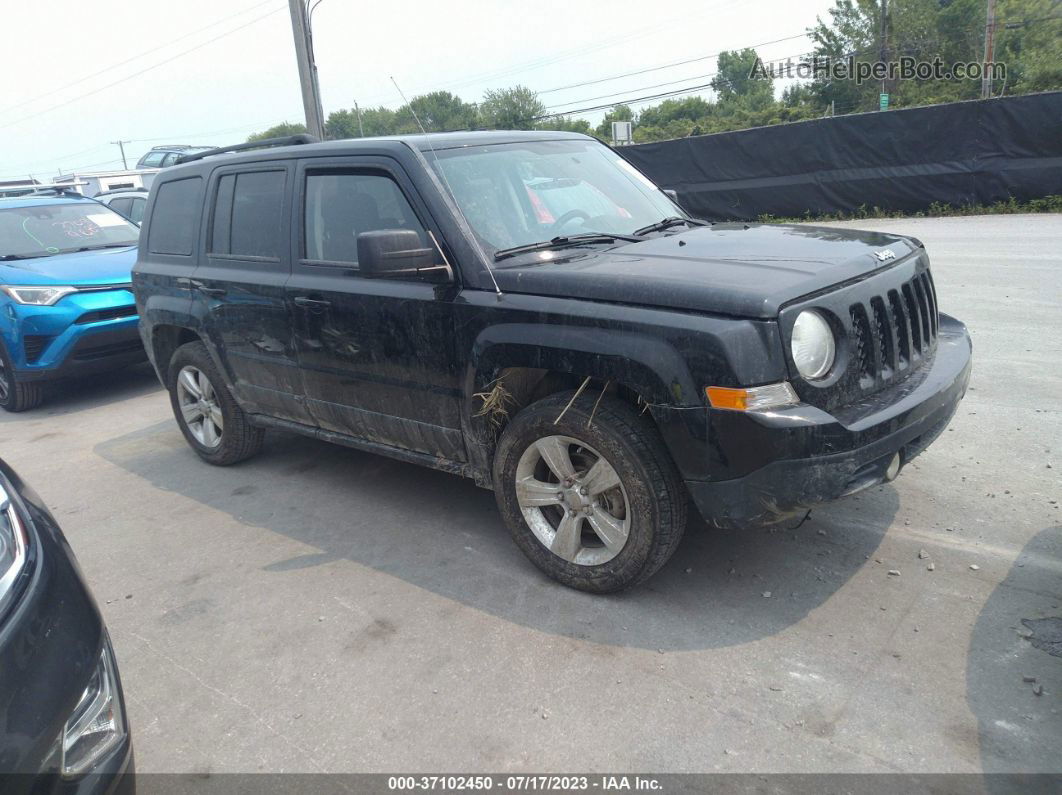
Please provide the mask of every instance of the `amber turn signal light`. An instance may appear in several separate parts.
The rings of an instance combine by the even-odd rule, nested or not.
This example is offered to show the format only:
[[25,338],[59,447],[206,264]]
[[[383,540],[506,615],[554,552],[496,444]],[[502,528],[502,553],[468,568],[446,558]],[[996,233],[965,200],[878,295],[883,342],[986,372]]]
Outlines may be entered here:
[[705,394],[712,408],[742,411],[756,411],[798,404],[799,399],[789,382],[781,383],[749,388],[705,387]]

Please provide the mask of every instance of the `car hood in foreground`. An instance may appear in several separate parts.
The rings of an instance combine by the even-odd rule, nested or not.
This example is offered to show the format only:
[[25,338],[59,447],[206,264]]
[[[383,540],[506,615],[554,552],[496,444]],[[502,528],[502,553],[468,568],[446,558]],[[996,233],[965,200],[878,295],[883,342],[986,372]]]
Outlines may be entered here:
[[77,286],[111,284],[128,284],[131,280],[131,270],[136,260],[136,246],[59,254],[43,257],[10,261],[0,261],[0,283],[16,285],[72,285]]
[[781,306],[798,298],[838,284],[865,277],[921,249],[918,241],[900,236],[853,230],[799,225],[751,224],[719,224],[676,234],[657,237],[607,250],[567,249],[523,255],[511,265],[499,263],[493,270],[502,291],[615,302],[759,318],[776,318]]

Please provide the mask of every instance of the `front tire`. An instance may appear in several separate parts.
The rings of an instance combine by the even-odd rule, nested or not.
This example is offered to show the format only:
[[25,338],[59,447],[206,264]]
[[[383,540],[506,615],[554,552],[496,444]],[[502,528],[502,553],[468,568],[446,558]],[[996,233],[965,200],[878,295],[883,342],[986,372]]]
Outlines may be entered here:
[[581,395],[555,423],[574,393],[568,391],[537,402],[521,411],[503,431],[494,459],[493,476],[497,505],[514,539],[526,556],[547,575],[570,587],[594,593],[616,592],[646,580],[672,556],[680,541],[686,524],[687,496],[683,484],[656,428],[626,403],[604,395],[594,410],[598,395]]
[[20,381],[11,364],[10,359],[4,346],[0,343],[0,408],[10,412],[21,412],[37,407],[43,402],[44,394],[42,385],[37,382]]
[[173,412],[180,428],[189,444],[204,461],[217,466],[225,466],[238,463],[260,452],[265,431],[250,424],[245,414],[232,396],[204,344],[198,341],[185,344],[174,353],[170,363],[168,384]]

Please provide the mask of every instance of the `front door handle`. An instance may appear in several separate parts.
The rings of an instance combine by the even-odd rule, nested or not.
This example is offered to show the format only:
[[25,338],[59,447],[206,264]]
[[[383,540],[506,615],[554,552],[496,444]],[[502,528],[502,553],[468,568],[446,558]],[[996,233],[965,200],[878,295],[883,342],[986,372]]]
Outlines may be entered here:
[[330,306],[330,302],[325,300],[315,299],[305,296],[298,296],[293,299],[294,305],[301,307],[313,309],[322,309]]
[[206,286],[204,283],[196,280],[189,280],[192,286],[205,295],[213,297],[221,297],[226,295],[227,290],[223,288],[215,288]]

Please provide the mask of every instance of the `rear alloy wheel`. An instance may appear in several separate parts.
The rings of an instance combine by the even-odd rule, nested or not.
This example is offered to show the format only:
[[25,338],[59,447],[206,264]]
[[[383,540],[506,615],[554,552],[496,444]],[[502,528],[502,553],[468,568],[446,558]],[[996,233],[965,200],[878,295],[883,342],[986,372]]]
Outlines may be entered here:
[[209,449],[217,448],[221,443],[224,426],[224,422],[220,406],[217,401],[217,395],[208,377],[194,366],[187,365],[179,371],[177,378],[177,399],[183,420],[191,433],[200,444]]
[[44,396],[43,388],[40,383],[19,381],[11,366],[6,350],[0,344],[0,407],[10,412],[19,412],[34,408],[42,403]]
[[646,580],[670,558],[684,533],[688,495],[655,425],[626,403],[610,395],[574,395],[568,392],[542,399],[519,412],[502,432],[494,458],[493,481],[498,507],[514,539],[526,556],[549,576],[573,588],[600,594],[617,591]]
[[230,465],[255,455],[261,447],[265,431],[250,424],[247,417],[230,393],[203,342],[192,342],[179,347],[171,360],[169,375],[171,403],[176,419],[186,439],[199,456],[209,463],[217,465]]

